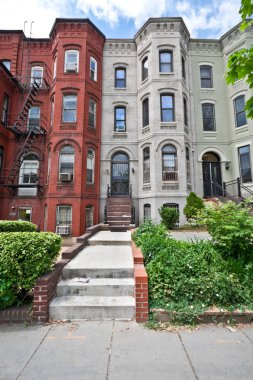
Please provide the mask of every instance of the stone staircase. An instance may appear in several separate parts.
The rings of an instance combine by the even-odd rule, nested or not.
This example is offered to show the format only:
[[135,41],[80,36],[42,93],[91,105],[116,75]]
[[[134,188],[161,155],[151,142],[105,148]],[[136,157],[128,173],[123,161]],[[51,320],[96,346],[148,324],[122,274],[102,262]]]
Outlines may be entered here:
[[90,245],[86,247],[72,260],[63,268],[62,278],[57,287],[56,297],[52,301],[50,305],[50,316],[51,320],[70,320],[74,319],[97,320],[119,319],[124,320],[130,320],[135,318],[134,274],[130,231],[124,232],[119,232],[101,231],[90,239]]
[[111,231],[123,231],[132,228],[131,223],[131,213],[132,201],[130,197],[109,197],[111,198],[107,198],[107,222],[109,225]]

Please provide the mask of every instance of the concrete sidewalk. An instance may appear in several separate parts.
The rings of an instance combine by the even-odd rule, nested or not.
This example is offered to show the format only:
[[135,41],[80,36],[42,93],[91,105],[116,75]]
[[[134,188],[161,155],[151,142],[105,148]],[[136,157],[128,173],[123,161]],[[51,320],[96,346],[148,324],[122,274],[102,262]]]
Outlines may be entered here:
[[223,327],[201,327],[198,331],[173,333],[165,331],[151,331],[134,322],[106,321],[102,322],[88,321],[30,326],[0,326],[0,380],[7,380],[19,379],[26,380],[130,380],[190,380],[194,379],[203,380],[251,380],[253,376],[253,327],[246,327],[240,330],[236,328],[232,331]]

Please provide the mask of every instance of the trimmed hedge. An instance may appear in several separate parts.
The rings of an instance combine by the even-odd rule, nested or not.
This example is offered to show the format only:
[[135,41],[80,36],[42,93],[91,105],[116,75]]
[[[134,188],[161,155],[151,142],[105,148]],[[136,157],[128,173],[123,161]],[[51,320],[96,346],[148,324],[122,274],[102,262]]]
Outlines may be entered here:
[[31,290],[39,277],[49,271],[58,255],[61,247],[61,237],[53,233],[21,232],[12,232],[10,233],[4,233],[0,234],[0,308],[4,308],[10,306],[16,301],[17,301],[20,295]]
[[37,228],[38,227],[34,224],[30,222],[24,221],[14,221],[4,220],[0,220],[0,232],[35,232]]

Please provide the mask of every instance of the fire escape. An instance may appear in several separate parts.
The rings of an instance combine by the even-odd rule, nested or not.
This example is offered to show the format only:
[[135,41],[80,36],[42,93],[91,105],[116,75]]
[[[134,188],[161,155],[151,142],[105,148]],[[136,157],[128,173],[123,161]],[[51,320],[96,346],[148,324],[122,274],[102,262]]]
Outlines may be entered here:
[[13,153],[13,159],[6,169],[0,185],[0,187],[7,188],[11,195],[17,195],[18,188],[37,188],[39,193],[42,194],[43,186],[37,173],[32,172],[28,174],[28,181],[20,181],[20,169],[26,157],[30,153],[30,149],[34,142],[41,137],[41,145],[46,136],[46,119],[41,113],[39,119],[30,119],[30,115],[29,112],[31,108],[35,103],[35,99],[40,90],[49,90],[49,85],[48,74],[47,77],[39,78],[29,78],[24,82],[21,77],[19,80],[22,88],[22,92],[20,100],[21,108],[19,112],[15,117],[14,122],[9,121],[8,126],[5,127],[12,131],[18,144],[18,150]]

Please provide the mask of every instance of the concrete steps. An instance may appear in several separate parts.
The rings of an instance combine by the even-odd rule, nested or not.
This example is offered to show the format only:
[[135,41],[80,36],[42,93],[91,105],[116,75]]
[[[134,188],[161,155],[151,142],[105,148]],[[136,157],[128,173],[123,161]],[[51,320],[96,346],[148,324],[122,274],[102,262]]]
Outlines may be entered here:
[[117,319],[127,320],[135,318],[134,273],[133,261],[131,247],[131,237],[130,232],[122,232],[113,233],[109,231],[101,231],[90,239],[89,246],[85,247],[80,253],[63,268],[62,278],[57,287],[56,296],[50,304],[50,316],[51,320],[80,319],[96,320]]
[[131,210],[132,202],[131,198],[127,197],[111,197],[107,199],[107,222],[110,226],[110,230],[119,231],[128,229],[131,223]]

